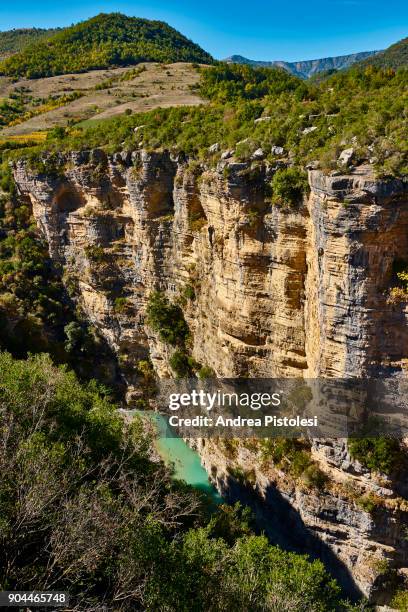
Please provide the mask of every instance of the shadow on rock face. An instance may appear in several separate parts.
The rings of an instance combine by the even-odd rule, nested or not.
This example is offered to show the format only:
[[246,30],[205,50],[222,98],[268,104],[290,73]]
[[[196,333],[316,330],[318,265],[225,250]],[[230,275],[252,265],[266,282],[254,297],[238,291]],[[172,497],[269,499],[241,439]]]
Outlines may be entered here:
[[265,533],[272,544],[277,545],[285,550],[303,554],[308,554],[311,559],[320,559],[324,564],[326,568],[338,582],[344,592],[344,596],[354,601],[363,597],[363,593],[357,585],[351,573],[345,564],[337,557],[329,546],[312,532],[304,523],[300,515],[284,497],[280,491],[274,486],[268,486],[264,493],[265,497],[261,498],[255,491],[239,483],[230,477],[222,487],[222,493],[229,503],[238,501],[250,507],[255,514],[257,530]]

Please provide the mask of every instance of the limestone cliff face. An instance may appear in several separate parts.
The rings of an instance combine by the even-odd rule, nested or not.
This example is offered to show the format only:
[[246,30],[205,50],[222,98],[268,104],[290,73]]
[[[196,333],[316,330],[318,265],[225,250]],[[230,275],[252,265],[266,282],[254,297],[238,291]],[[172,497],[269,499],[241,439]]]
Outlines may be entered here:
[[[196,297],[186,301],[184,313],[192,333],[192,354],[198,361],[213,368],[218,376],[249,376],[360,377],[384,371],[403,371],[408,354],[407,304],[387,302],[394,260],[408,255],[408,185],[400,181],[380,182],[371,176],[369,167],[356,168],[349,176],[327,176],[319,171],[309,172],[310,197],[296,210],[273,207],[267,202],[265,186],[275,169],[260,163],[251,165],[226,159],[215,168],[198,168],[192,162],[165,152],[126,152],[109,156],[98,150],[60,156],[58,173],[38,174],[20,160],[15,167],[15,178],[20,191],[31,200],[36,221],[49,242],[51,257],[63,266],[66,282],[74,286],[79,303],[118,355],[128,387],[128,401],[137,397],[136,363],[149,355],[159,376],[170,376],[169,351],[145,325],[144,312],[150,290],[163,289],[172,300],[190,286]],[[380,585],[384,559],[397,568],[408,566],[408,547],[404,537],[405,507],[388,482],[381,487],[371,475],[352,463],[342,442],[317,443],[312,452],[332,481],[325,494],[308,494],[272,467],[260,466],[256,453],[241,448],[232,462],[217,444],[198,445],[203,461],[220,488],[227,490],[232,500],[238,493],[227,468],[237,464],[256,473],[251,497],[263,500],[262,512],[269,527],[280,518],[278,508],[287,507],[299,529],[297,537],[341,562],[343,574],[348,574],[362,592],[381,602]],[[382,501],[374,518],[357,506],[346,490],[345,480],[364,491],[373,491]]]

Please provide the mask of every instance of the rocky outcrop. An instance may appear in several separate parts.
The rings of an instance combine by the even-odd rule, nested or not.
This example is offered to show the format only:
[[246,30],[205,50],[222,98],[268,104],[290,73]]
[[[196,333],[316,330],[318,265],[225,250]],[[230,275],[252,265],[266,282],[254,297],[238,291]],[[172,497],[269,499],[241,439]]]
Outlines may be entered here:
[[[159,376],[171,376],[170,351],[145,325],[145,306],[152,289],[164,290],[171,299],[182,296],[184,313],[192,333],[191,352],[196,360],[212,368],[219,376],[238,377],[361,377],[390,371],[403,373],[408,350],[407,306],[404,302],[389,304],[388,295],[393,279],[393,261],[408,256],[408,185],[400,181],[378,181],[371,174],[370,167],[360,167],[343,176],[338,173],[328,176],[317,170],[309,171],[310,196],[296,209],[270,206],[267,186],[275,169],[264,162],[236,163],[231,153],[214,168],[199,167],[181,155],[176,157],[167,152],[126,152],[109,156],[98,150],[60,155],[57,171],[44,174],[33,170],[22,159],[15,164],[15,177],[20,192],[31,199],[34,215],[49,244],[52,258],[63,266],[65,282],[74,288],[77,301],[117,354],[128,386],[128,402],[138,399],[139,361],[150,357]],[[344,582],[377,601],[383,601],[381,581],[390,568],[408,566],[408,550],[404,536],[407,519],[404,503],[393,490],[391,482],[382,487],[369,472],[344,469],[352,462],[342,441],[319,441],[311,451],[330,481],[324,492],[313,492],[259,459],[258,450],[248,452],[242,444],[232,462],[222,451],[222,446],[208,442],[198,445],[204,464],[220,488],[233,499],[247,491],[229,473],[237,466],[254,474],[249,494],[270,533],[289,517],[301,548],[316,551],[336,567]],[[356,504],[356,498],[369,490],[380,500],[373,515]]]

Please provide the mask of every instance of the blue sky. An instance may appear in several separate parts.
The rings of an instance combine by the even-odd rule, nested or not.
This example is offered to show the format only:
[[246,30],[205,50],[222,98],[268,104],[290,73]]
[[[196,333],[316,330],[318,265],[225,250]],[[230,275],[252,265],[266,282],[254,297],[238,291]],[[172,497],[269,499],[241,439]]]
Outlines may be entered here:
[[48,27],[71,24],[102,12],[120,11],[127,14],[166,21],[199,44],[217,58],[222,58],[235,53],[254,59],[294,61],[382,48],[408,35],[408,0],[187,0],[102,1],[72,0],[68,2],[60,0],[20,0],[2,2],[0,8],[0,31],[16,27]]

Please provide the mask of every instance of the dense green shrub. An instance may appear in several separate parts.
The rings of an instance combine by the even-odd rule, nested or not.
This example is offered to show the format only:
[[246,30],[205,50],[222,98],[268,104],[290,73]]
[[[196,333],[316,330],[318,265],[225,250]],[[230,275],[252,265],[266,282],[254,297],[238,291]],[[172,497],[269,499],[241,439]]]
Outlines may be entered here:
[[[57,151],[50,151],[47,155],[43,155],[40,151],[33,150],[29,150],[26,156],[26,160],[29,167],[32,171],[50,178],[59,178],[63,176],[64,172],[62,161]],[[56,142],[60,142],[59,137]]]
[[[236,99],[258,100],[268,95],[278,95],[282,93],[296,90],[302,82],[283,69],[277,68],[260,68],[254,69],[247,65],[237,64],[220,64],[210,70],[203,69],[200,87],[200,92],[209,99],[227,102]],[[246,105],[241,108],[238,120],[254,120],[261,115],[263,108],[259,102],[254,105]]]
[[[84,603],[78,607],[86,611],[92,599],[107,596],[113,598],[115,591],[124,587],[132,600],[130,588],[123,583],[120,574],[128,570],[134,573],[133,564],[126,565],[125,557],[135,555],[134,562],[141,563],[143,553],[135,547],[138,538],[149,534],[150,545],[154,544],[154,525],[159,526],[160,537],[170,536],[182,526],[189,527],[198,515],[199,506],[194,501],[194,495],[172,486],[168,476],[161,466],[152,464],[148,458],[150,441],[138,420],[128,426],[110,402],[105,390],[93,382],[82,386],[73,374],[54,367],[47,356],[32,357],[27,361],[15,361],[7,354],[0,354],[0,425],[1,439],[0,464],[2,472],[0,487],[0,545],[2,552],[0,564],[0,584],[13,589],[19,584],[34,588],[50,580],[68,588],[76,600]],[[155,497],[156,510],[140,502],[146,488]],[[165,506],[170,490],[175,504],[174,509]],[[178,511],[184,512],[189,507],[193,510],[182,518]],[[135,581],[142,579],[133,573]]]
[[316,488],[320,490],[323,489],[328,481],[328,477],[326,475],[316,464],[311,464],[313,465],[308,465],[302,474],[302,480],[304,484],[308,487]]
[[296,456],[296,454],[304,451],[305,445],[300,440],[289,438],[285,438],[272,438],[268,439],[266,438],[261,441],[262,457],[264,461],[270,460],[280,466],[285,459],[290,461],[292,457]]
[[0,189],[11,196],[15,194],[15,184],[11,168],[5,161],[0,167]]
[[130,305],[130,302],[128,298],[121,296],[114,298],[114,305],[113,307],[115,312],[119,314],[124,313],[126,312]]
[[192,370],[189,356],[187,354],[184,350],[176,350],[171,356],[169,360],[169,364],[173,370],[176,374],[178,378],[188,377],[192,374]]
[[[210,154],[209,147],[218,142],[221,150],[234,148],[245,149],[246,160],[260,146],[272,163],[276,158],[271,146],[283,146],[285,156],[291,153],[291,163],[302,170],[308,161],[320,160],[322,169],[337,169],[337,159],[342,149],[352,145],[358,160],[372,160],[374,170],[381,176],[406,176],[408,152],[406,139],[407,119],[404,110],[406,105],[408,70],[395,71],[357,68],[336,74],[319,84],[301,81],[283,72],[265,69],[258,75],[257,69],[246,67],[231,68],[221,64],[201,70],[201,93],[210,97],[212,103],[203,106],[156,109],[148,112],[93,122],[86,128],[76,127],[64,139],[46,143],[45,148],[72,150],[102,146],[111,151],[135,147],[134,127],[144,125],[143,131],[137,137],[147,149],[164,148],[181,151],[197,159],[210,158],[213,164],[219,159],[219,154]],[[261,113],[265,121],[255,123],[255,118]],[[315,128],[311,133],[304,130],[310,127]],[[259,89],[259,83],[268,90]]]
[[401,449],[399,440],[388,437],[378,437],[376,438],[357,438],[349,440],[348,446],[351,457],[358,460],[362,465],[372,470],[385,473],[390,474],[401,465],[403,454]]
[[363,509],[366,513],[373,514],[378,505],[379,498],[375,497],[372,493],[368,493],[370,494],[363,495],[359,497],[355,500],[357,505]]
[[54,140],[52,139],[58,140],[62,140],[67,134],[67,132],[65,128],[61,126],[57,126],[48,132],[47,137],[50,140]]
[[384,51],[379,53],[374,56],[364,60],[363,65],[377,67],[394,70],[403,67],[407,67],[408,63],[408,38],[405,38],[400,41],[392,45]]
[[215,373],[213,369],[211,367],[204,365],[199,369],[198,373],[198,377],[203,380],[211,378],[215,378]]
[[400,612],[408,612],[408,590],[404,589],[399,589],[396,593],[390,605],[394,608]]
[[77,321],[72,321],[64,327],[65,337],[66,335],[65,347],[67,352],[71,353],[77,349],[82,343],[84,339],[84,329]]
[[200,371],[201,366],[189,353],[187,346],[187,341],[189,337],[189,329],[184,317],[181,307],[177,304],[172,304],[163,292],[157,291],[150,295],[146,310],[147,316],[147,323],[153,330],[157,331],[161,340],[166,343],[178,347],[169,358],[169,364],[172,369],[178,378],[189,377],[193,376],[195,372]]
[[216,538],[221,538],[232,546],[239,537],[251,535],[254,527],[254,516],[248,506],[242,506],[238,501],[233,505],[224,505],[221,512],[214,513],[211,517],[208,526],[208,531],[211,537]]
[[308,443],[300,439],[279,437],[279,438],[262,439],[260,444],[261,454],[261,460],[266,464],[271,461],[280,469],[291,475],[293,478],[298,479],[307,487],[319,489],[323,489],[328,481],[327,477],[312,458],[310,451],[310,447]]
[[272,202],[276,204],[285,205],[292,207],[301,203],[303,195],[308,192],[309,186],[308,188],[307,174],[297,168],[290,168],[278,169],[274,175],[271,183],[272,193]]
[[195,291],[193,286],[189,284],[190,285],[186,285],[183,290],[183,294],[182,294],[184,299],[193,301],[194,299],[195,301],[196,294],[195,296]]
[[103,247],[102,246],[94,245],[87,245],[84,249],[85,254],[90,261],[96,263],[100,263],[104,261],[106,259],[106,255]]
[[289,467],[288,471],[293,477],[298,478],[304,475],[307,471],[313,464],[312,457],[311,459],[310,451],[303,449],[297,449],[292,451],[292,452],[288,458],[289,460]]
[[21,356],[27,351],[50,350],[50,342],[57,337],[62,330],[65,316],[68,319],[68,308],[64,298],[64,289],[51,264],[45,242],[40,238],[31,215],[30,206],[25,202],[19,201],[15,196],[14,182],[9,168],[2,166],[1,187],[9,193],[2,200],[0,214],[0,343]]
[[174,346],[179,345],[184,345],[189,333],[189,330],[182,311],[178,305],[171,303],[163,293],[159,291],[155,291],[150,296],[148,302],[146,311],[147,315],[147,322],[150,327],[159,334],[161,340]]

